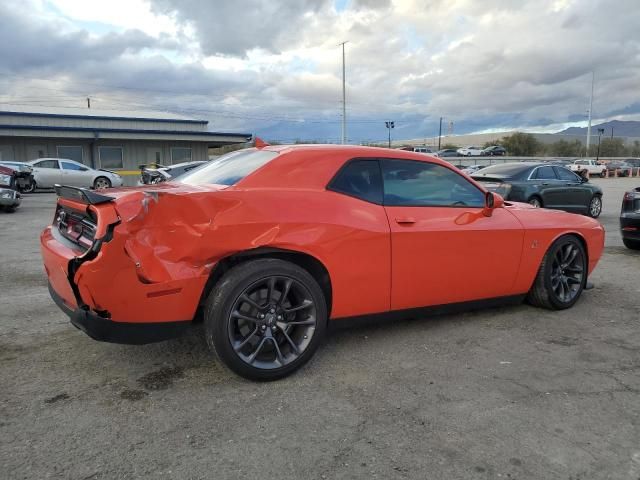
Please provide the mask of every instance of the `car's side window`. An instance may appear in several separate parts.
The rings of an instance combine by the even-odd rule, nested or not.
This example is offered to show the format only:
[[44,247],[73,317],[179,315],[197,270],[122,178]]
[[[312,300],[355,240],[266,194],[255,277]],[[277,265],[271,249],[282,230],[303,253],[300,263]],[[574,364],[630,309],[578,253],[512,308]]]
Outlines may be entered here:
[[558,180],[555,173],[553,167],[549,166],[543,166],[537,168],[533,174],[532,179],[543,180]]
[[556,174],[557,174],[559,179],[565,181],[576,182],[580,182],[580,178],[577,175],[563,167],[555,167]]
[[337,174],[328,186],[328,189],[337,192],[358,198],[366,201],[378,204],[382,204],[383,196],[382,182],[379,163],[376,159],[359,159],[349,161]]
[[384,159],[382,165],[384,188],[384,204],[388,206],[412,206],[485,207],[485,196],[483,192],[461,175],[439,164],[419,161]]
[[43,160],[45,161],[38,162],[33,165],[38,168],[57,169],[59,168],[57,160]]
[[84,171],[87,169],[81,166],[73,163],[63,161],[62,163],[61,161],[62,169],[67,170]]

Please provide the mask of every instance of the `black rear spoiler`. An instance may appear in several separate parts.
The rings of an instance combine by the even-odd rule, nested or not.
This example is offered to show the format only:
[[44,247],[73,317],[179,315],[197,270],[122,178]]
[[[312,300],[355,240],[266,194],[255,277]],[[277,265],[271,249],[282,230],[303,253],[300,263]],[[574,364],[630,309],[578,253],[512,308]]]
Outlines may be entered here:
[[95,205],[110,202],[114,200],[114,198],[96,192],[88,189],[69,186],[64,186],[56,184],[54,187],[58,197],[76,201],[91,205]]

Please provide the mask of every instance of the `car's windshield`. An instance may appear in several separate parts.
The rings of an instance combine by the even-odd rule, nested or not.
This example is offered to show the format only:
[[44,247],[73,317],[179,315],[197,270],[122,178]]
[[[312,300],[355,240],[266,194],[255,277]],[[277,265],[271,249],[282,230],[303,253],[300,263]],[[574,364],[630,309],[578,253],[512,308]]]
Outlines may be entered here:
[[253,148],[229,153],[213,161],[206,163],[199,167],[181,176],[178,180],[179,182],[194,185],[218,184],[219,185],[233,185],[277,156],[277,152],[261,150]]

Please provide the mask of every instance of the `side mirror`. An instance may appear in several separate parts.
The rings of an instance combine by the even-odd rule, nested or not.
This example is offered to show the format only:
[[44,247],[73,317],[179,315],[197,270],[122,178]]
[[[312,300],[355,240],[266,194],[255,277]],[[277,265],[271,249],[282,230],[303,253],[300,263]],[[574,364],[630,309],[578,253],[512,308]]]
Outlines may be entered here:
[[499,194],[492,192],[487,192],[485,196],[485,206],[483,210],[483,214],[488,217],[492,216],[493,210],[497,208],[500,208],[504,206],[504,200]]

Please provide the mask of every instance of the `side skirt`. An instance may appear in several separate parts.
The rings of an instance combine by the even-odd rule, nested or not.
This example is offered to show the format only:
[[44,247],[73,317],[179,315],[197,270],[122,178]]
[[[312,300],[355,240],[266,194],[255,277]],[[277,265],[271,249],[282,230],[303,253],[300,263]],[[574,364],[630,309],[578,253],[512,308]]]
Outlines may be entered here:
[[425,317],[430,317],[471,311],[502,306],[518,305],[522,303],[526,297],[526,293],[518,295],[456,303],[409,309],[397,310],[367,315],[335,318],[331,318],[329,322],[329,328],[333,330],[362,326],[373,325],[402,320],[421,319]]

